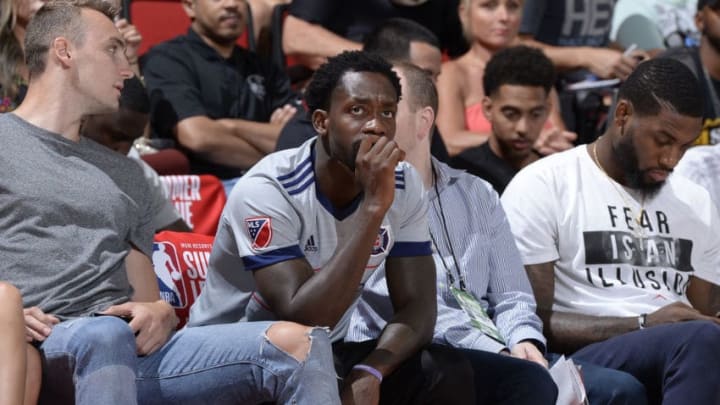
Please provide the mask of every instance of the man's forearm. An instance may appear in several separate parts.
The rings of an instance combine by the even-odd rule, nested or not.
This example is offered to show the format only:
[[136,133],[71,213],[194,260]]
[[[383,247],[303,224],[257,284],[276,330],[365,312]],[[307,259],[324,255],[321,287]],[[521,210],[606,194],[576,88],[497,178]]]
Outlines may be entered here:
[[430,343],[432,339],[432,332],[434,324],[428,330],[427,325],[423,326],[412,326],[395,318],[385,327],[379,339],[376,347],[362,362],[362,364],[368,365],[378,370],[385,376],[389,375],[399,366],[424,346]]
[[540,42],[528,36],[521,36],[521,42],[525,45],[541,49],[552,62],[558,70],[570,70],[584,67],[581,55],[582,55],[582,47],[562,47],[554,46]]
[[339,246],[332,258],[325,266],[306,281],[301,286],[289,302],[283,319],[311,325],[320,325],[334,327],[356,298],[356,292],[359,287],[375,240],[384,215],[371,215],[359,216],[356,220],[356,231],[347,244]]
[[201,156],[207,160],[218,164],[245,169],[250,168],[265,155],[245,141],[233,136],[227,136],[222,139],[217,139],[213,142],[214,146],[203,151],[194,150],[197,155]]
[[227,130],[231,132],[237,137],[251,145],[257,150],[264,154],[272,153],[275,149],[278,137],[282,128],[281,125],[237,119],[223,119],[217,121],[221,124],[226,126]]
[[148,256],[136,249],[132,248],[125,259],[125,263],[128,280],[133,289],[133,293],[132,300],[138,302],[153,302],[160,299],[159,289],[152,262]]
[[290,15],[286,19],[284,23],[282,43],[284,52],[289,55],[302,55],[311,56],[330,57],[338,54],[345,50],[359,50],[363,47],[358,43],[339,36],[319,25],[309,23],[299,18]]
[[177,127],[177,136],[180,144],[208,160],[216,163],[245,169],[250,167],[267,154],[273,151],[281,128],[277,125],[234,119],[213,120],[203,115],[182,120]]
[[571,353],[587,345],[608,339],[618,335],[634,331],[639,329],[639,322],[638,317],[603,317],[561,312],[539,310],[539,314],[545,324],[545,334],[548,340],[548,350],[554,352]]
[[687,290],[687,296],[692,306],[705,315],[713,317],[718,317],[720,314],[720,286],[697,277],[693,276]]

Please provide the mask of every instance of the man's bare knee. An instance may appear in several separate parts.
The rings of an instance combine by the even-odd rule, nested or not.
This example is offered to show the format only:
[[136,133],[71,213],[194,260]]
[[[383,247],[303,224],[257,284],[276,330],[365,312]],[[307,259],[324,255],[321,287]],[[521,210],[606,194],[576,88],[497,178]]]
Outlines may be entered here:
[[313,328],[290,322],[285,322],[281,321],[275,323],[269,327],[266,333],[268,340],[279,348],[293,357],[300,362],[304,361],[310,351],[311,343],[310,333]]

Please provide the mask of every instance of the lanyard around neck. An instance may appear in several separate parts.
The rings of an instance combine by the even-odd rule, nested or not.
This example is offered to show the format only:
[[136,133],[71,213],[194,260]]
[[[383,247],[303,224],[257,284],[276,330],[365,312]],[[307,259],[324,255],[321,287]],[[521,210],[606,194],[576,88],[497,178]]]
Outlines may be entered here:
[[[439,191],[437,175],[434,165],[432,168],[433,182],[433,187],[435,192],[438,205],[438,209],[436,213],[442,225],[443,235],[449,249],[457,275],[460,289],[463,291],[467,290],[466,284],[463,276],[460,270],[459,265],[448,230],[447,223]],[[451,268],[446,261],[444,256],[440,250],[439,245],[431,230],[430,235],[440,258],[443,264],[444,269],[450,285],[454,286],[455,282],[455,278],[451,270]]]

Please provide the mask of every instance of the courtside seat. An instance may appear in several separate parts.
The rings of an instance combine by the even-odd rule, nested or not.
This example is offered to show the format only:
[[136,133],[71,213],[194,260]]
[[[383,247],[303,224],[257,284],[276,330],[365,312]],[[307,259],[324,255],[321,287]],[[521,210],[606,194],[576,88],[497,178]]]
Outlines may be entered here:
[[214,237],[206,235],[190,233],[164,231],[155,235],[152,259],[162,298],[173,306],[179,321],[178,330],[187,323],[190,308],[200,293],[205,282],[210,254]]
[[159,176],[169,197],[185,222],[192,228],[194,233],[214,236],[217,230],[218,223],[227,199],[222,182],[216,177],[212,175],[172,175],[168,176]]

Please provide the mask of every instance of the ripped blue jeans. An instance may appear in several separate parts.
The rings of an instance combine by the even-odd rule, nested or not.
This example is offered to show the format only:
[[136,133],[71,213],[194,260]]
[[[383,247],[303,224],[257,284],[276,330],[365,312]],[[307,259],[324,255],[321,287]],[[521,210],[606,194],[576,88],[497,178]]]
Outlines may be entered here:
[[250,404],[268,402],[283,404],[340,404],[330,343],[326,329],[314,328],[310,334],[311,343],[310,350],[303,361],[299,361],[269,341],[265,333],[273,322],[246,322],[185,328],[178,332],[159,350],[148,356],[136,357],[133,333],[124,321],[114,317],[82,318],[57,324],[48,339],[40,346],[46,359],[43,385],[66,381],[69,373],[77,404],[169,404]]

